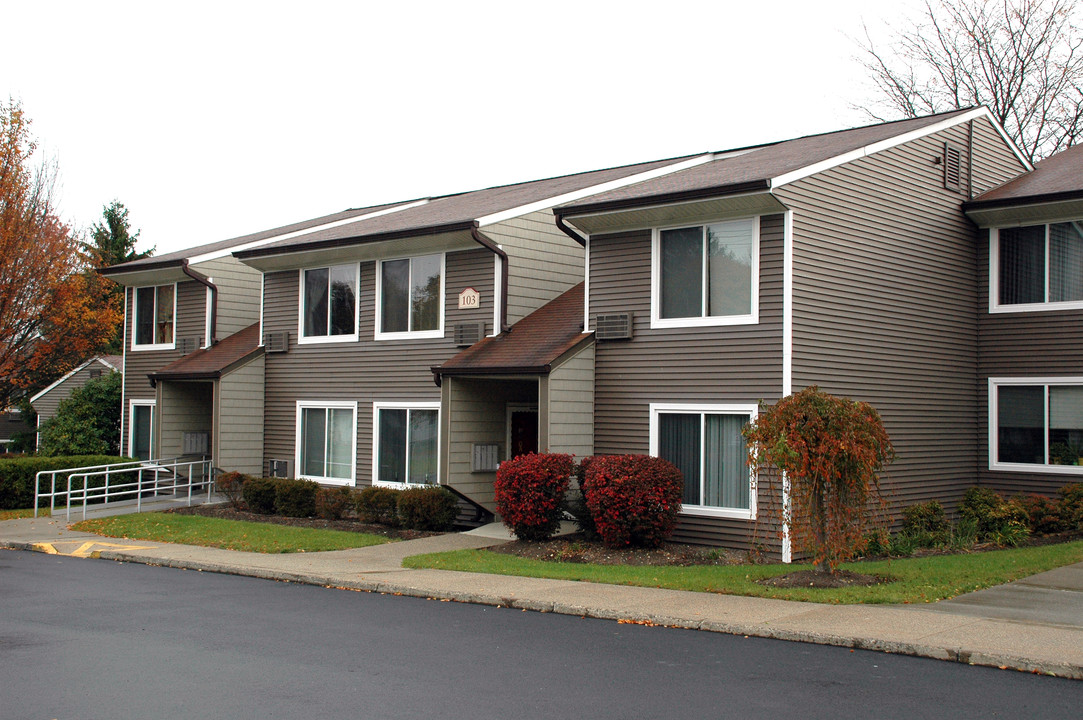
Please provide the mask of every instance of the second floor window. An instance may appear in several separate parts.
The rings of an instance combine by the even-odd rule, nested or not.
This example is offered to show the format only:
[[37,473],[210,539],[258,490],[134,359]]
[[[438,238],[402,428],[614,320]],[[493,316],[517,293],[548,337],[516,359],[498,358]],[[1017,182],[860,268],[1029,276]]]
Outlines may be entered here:
[[174,338],[175,285],[167,285],[135,288],[135,303],[133,337],[133,346],[154,347],[172,346]]
[[302,308],[303,339],[356,337],[356,297],[358,265],[351,264],[303,270]]
[[1006,228],[996,231],[993,256],[995,264],[991,279],[995,285],[994,308],[1022,310],[1029,306],[1069,303],[1077,303],[1083,308],[1083,221],[1068,222]]
[[379,291],[378,334],[400,333],[422,334],[426,337],[442,337],[443,255],[430,255],[403,259],[387,260],[380,262],[379,274],[380,286]]

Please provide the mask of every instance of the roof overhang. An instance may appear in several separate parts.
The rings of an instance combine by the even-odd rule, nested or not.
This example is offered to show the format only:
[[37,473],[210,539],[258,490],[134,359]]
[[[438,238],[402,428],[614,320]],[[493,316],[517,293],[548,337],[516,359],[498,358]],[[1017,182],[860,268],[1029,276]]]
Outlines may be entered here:
[[98,269],[98,273],[124,286],[135,287],[166,284],[190,279],[183,271],[183,262],[180,258],[159,263],[141,265],[136,269],[124,271],[121,267]]
[[1075,191],[1068,193],[1062,193],[1024,198],[1014,198],[964,203],[964,211],[974,223],[983,228],[1016,226],[1021,225],[1072,220],[1076,220],[1083,217],[1083,191]]
[[713,193],[704,197],[690,197],[668,199],[652,198],[649,205],[624,207],[576,208],[573,215],[563,215],[557,210],[558,217],[568,224],[589,235],[671,225],[709,221],[733,217],[783,212],[788,208],[769,192],[769,181],[758,182],[713,189]]

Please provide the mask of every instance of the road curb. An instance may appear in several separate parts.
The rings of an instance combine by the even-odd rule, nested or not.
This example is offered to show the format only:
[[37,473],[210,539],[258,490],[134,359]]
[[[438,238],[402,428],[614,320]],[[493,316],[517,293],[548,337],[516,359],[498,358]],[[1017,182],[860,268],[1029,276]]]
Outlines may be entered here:
[[[225,574],[351,590],[528,610],[646,625],[669,627],[874,651],[1013,670],[1083,681],[1083,665],[1039,662],[1023,657],[985,653],[964,648],[949,648],[873,638],[865,638],[776,628],[769,625],[702,621],[651,613],[622,613],[611,609],[476,593],[424,588],[382,580],[352,580],[195,560],[153,557],[117,550],[104,550],[94,554],[102,559]],[[3,542],[0,546],[21,550],[39,550],[31,543]]]

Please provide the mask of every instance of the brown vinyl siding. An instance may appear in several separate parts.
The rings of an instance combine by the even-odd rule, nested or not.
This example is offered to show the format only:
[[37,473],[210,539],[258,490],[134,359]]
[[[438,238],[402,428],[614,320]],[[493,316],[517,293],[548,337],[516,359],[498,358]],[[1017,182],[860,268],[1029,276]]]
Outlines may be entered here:
[[[492,331],[494,270],[491,251],[480,249],[446,254],[444,339],[375,340],[375,262],[362,262],[359,292],[359,342],[298,345],[299,271],[292,270],[265,274],[264,332],[287,331],[290,337],[289,352],[266,354],[264,459],[295,459],[296,401],[358,401],[357,484],[366,486],[372,479],[373,401],[440,401],[440,389],[436,386],[430,368],[442,364],[457,352],[453,336],[456,323],[484,321],[488,332]],[[458,293],[465,287],[473,287],[482,294],[479,308],[458,310]]]
[[1005,494],[1032,493],[1052,495],[1065,484],[1083,481],[1083,476],[1070,474],[1008,472],[990,469],[988,386],[988,378],[1041,377],[1083,377],[1083,310],[1058,310],[1034,312],[989,313],[989,230],[979,232],[978,249],[980,266],[979,331],[978,415],[979,421],[979,463],[981,484]]
[[[590,328],[599,313],[634,312],[634,336],[632,340],[597,341],[595,364],[595,454],[647,453],[649,449],[649,404],[666,402],[755,404],[762,399],[775,400],[781,396],[783,341],[783,215],[761,216],[760,235],[759,323],[751,325],[650,329],[651,268],[651,230],[646,230],[592,237],[590,241]],[[683,516],[675,538],[692,542],[747,547],[755,521]],[[760,506],[768,501],[761,493]]]
[[[952,504],[977,478],[977,268],[973,226],[959,209],[965,195],[943,188],[943,166],[936,163],[946,140],[963,149],[966,164],[967,128],[963,125],[862,158],[773,191],[793,212],[793,391],[815,384],[827,391],[872,403],[880,412],[897,451],[897,459],[884,475],[884,489],[895,508],[935,498]],[[988,124],[982,121],[975,125],[975,190],[999,181],[991,160],[1010,167],[1009,150],[977,129]]]
[[208,438],[213,430],[212,400],[214,387],[212,382],[159,382],[158,402],[156,406],[159,444],[157,454],[162,457],[178,457],[183,455],[183,438],[186,433],[208,433]]
[[200,263],[191,267],[209,277],[218,289],[216,332],[218,339],[222,339],[248,327],[259,320],[261,272],[241,263],[234,258],[230,257]]
[[[132,351],[131,346],[134,301],[134,288],[125,288],[127,312],[126,316],[124,362],[124,406],[122,410],[121,453],[126,454],[128,450],[128,422],[130,400],[154,400],[156,396],[155,389],[151,387],[147,375],[182,357],[178,350]],[[177,283],[176,309],[174,339],[193,336],[204,337],[206,321],[206,294],[204,286],[193,281]]]

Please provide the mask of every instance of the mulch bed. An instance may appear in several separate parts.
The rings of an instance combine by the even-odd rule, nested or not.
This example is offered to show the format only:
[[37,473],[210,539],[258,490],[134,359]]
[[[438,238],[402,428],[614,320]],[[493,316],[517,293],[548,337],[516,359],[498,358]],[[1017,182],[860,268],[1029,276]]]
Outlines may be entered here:
[[297,518],[273,515],[263,515],[234,509],[227,503],[220,504],[208,504],[170,509],[166,512],[184,515],[194,515],[244,521],[269,523],[297,527],[338,530],[378,535],[394,539],[407,540],[439,535],[443,533],[394,528],[382,525],[365,523],[357,519],[328,520],[316,518]]
[[855,586],[870,586],[885,582],[891,582],[893,578],[888,578],[842,570],[837,570],[833,573],[821,572],[813,570],[802,570],[783,575],[757,580],[758,583],[766,586],[784,588],[812,587],[821,588],[839,588]]
[[487,548],[493,552],[504,553],[537,560],[608,565],[648,566],[653,565],[687,566],[740,564],[747,561],[747,552],[677,543],[665,543],[656,549],[628,548],[615,549],[606,547],[601,543],[584,539],[582,535],[574,534],[536,543],[515,541]]

